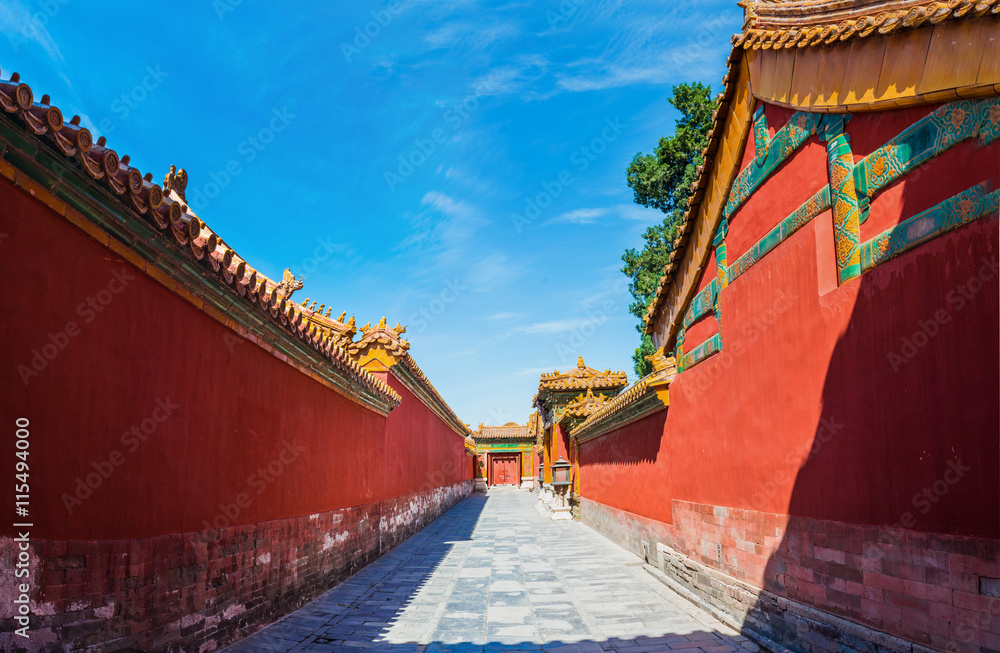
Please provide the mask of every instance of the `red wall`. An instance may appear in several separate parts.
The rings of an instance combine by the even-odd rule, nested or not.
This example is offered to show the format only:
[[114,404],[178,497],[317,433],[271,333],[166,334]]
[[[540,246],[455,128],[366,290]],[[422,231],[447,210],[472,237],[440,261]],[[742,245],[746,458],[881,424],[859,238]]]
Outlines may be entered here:
[[[350,401],[235,334],[129,264],[4,179],[0,181],[0,262],[0,274],[10,285],[0,296],[0,365],[4,442],[12,443],[15,418],[30,419],[30,468],[32,537],[40,539],[111,539],[207,529],[206,524],[239,525],[354,506],[424,489],[433,464],[449,458],[458,462],[459,471],[436,485],[467,477],[462,439],[428,416],[426,410],[396,384],[405,401],[388,419]],[[44,370],[24,383],[16,367],[31,364],[32,351],[48,344],[48,334],[66,333],[71,322],[80,328]],[[60,496],[73,494],[80,479],[97,472],[94,465],[112,473],[70,515]],[[128,280],[100,312],[89,312],[84,301],[107,289],[117,273]],[[165,416],[157,401],[176,406],[143,443],[125,433],[145,420]],[[0,466],[14,469],[13,446],[0,450]],[[13,515],[12,495],[3,493],[3,510]],[[303,448],[294,455],[284,452],[286,442]],[[407,471],[398,470],[404,460],[411,462]],[[398,469],[387,473],[387,460]]]
[[[822,214],[734,282],[721,295],[724,352],[680,374],[670,388],[670,406],[665,412],[581,446],[582,494],[589,499],[655,519],[670,521],[662,505],[672,499],[861,524],[912,524],[915,530],[996,538],[1000,533],[1000,406],[1000,349],[997,218],[984,218],[923,245],[836,289],[823,286],[833,255],[829,213]],[[826,178],[825,150],[813,139],[748,200],[734,218],[727,241],[731,261],[817,189]],[[955,192],[953,178],[961,175],[965,187],[1000,175],[1000,145],[982,151],[969,144],[968,160],[992,162],[992,166],[960,166],[951,157],[934,160],[897,206],[897,222]],[[889,115],[854,115],[847,128],[864,142],[885,142],[901,128]],[[906,343],[923,330],[934,333],[911,351]],[[932,501],[919,495],[935,484],[946,491]],[[960,460],[965,469],[959,478],[947,465]],[[981,273],[983,283],[969,280]]]
[[382,449],[380,466],[387,496],[410,493],[472,479],[472,469],[465,452],[464,438],[446,425],[396,378],[390,373],[386,382],[403,398],[401,404],[386,417],[385,443]]
[[649,417],[616,430],[602,437],[580,445],[579,456],[581,468],[580,491],[583,496],[637,514],[666,523],[672,523],[671,502],[673,496],[670,468],[665,460],[660,459],[661,438],[666,437],[664,431],[667,412],[661,411]]

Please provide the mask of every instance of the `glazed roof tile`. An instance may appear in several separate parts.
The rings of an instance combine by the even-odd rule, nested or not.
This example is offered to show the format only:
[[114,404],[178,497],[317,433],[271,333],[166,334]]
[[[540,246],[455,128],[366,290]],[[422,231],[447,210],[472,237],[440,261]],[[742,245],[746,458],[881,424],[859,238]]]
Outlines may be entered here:
[[676,362],[674,358],[664,356],[661,348],[653,355],[645,358],[653,363],[653,371],[619,394],[606,402],[601,402],[594,410],[590,411],[584,420],[571,429],[571,435],[576,437],[589,431],[600,431],[602,426],[608,423],[610,418],[633,405],[648,394],[655,391],[655,387],[670,383],[676,376]]
[[584,419],[597,412],[607,404],[608,398],[603,394],[594,395],[592,389],[588,387],[586,393],[580,395],[576,398],[568,403],[563,410],[562,417],[572,419]]
[[578,357],[577,367],[566,372],[555,371],[551,373],[542,374],[539,381],[539,389],[532,403],[552,392],[560,392],[592,388],[597,389],[613,389],[624,388],[628,384],[626,372],[612,372],[609,368],[603,372],[586,366],[582,357]]
[[875,35],[884,35],[946,21],[1000,13],[1000,0],[953,0],[939,1],[917,0],[746,0],[738,4],[745,10],[745,21],[742,33],[734,37],[734,45],[750,49],[776,49],[820,46]]
[[481,423],[478,428],[472,435],[473,439],[478,440],[501,440],[524,439],[534,439],[535,433],[530,424],[530,419],[529,424],[525,425],[518,424],[515,422],[509,422],[500,426],[488,426]]
[[398,359],[406,355],[410,346],[409,342],[402,340],[401,336],[407,329],[398,323],[395,327],[387,327],[386,318],[382,317],[377,326],[372,328],[369,322],[361,328],[362,335],[360,339],[347,345],[347,350],[351,355],[356,357],[369,348],[379,345],[391,356]]
[[345,348],[352,342],[357,330],[354,316],[345,321],[346,315],[346,310],[336,320],[329,317],[333,309],[326,309],[326,315],[323,314],[324,304],[317,311],[315,301],[310,305],[308,297],[302,304],[304,318],[309,325],[311,332],[325,339],[330,339]]
[[187,183],[187,172],[172,167],[164,180],[165,188],[153,183],[151,173],[144,174],[130,165],[130,158],[108,147],[103,135],[95,143],[89,129],[80,125],[79,115],[65,123],[62,113],[45,94],[36,104],[32,90],[15,72],[8,81],[0,81],[0,112],[25,127],[28,135],[57,155],[70,170],[79,169],[92,184],[108,189],[129,210],[150,226],[157,237],[179,251],[191,261],[214,274],[234,296],[257,307],[259,313],[290,335],[305,342],[348,378],[393,405],[399,405],[400,396],[384,382],[362,369],[341,346],[310,331],[301,305],[293,301],[282,282],[276,282],[252,267],[199,218],[187,204],[184,194]]

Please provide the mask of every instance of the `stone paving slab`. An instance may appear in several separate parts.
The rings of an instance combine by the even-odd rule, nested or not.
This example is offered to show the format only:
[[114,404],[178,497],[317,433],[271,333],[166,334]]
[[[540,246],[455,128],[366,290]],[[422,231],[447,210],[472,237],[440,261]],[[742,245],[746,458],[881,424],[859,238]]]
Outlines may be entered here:
[[645,653],[679,651],[686,653],[756,653],[759,649],[746,638],[673,592],[647,574],[636,557],[576,521],[553,521],[535,509],[537,498],[531,493],[511,489],[473,495],[378,560],[301,609],[224,650],[228,653],[372,653],[389,651],[401,653],[531,651],[570,653]]

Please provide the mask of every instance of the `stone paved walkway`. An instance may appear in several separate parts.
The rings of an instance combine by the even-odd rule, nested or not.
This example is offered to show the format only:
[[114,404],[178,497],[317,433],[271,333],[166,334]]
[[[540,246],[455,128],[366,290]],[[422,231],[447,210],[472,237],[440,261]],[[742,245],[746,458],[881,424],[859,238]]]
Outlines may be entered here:
[[534,650],[574,652],[710,651],[715,653],[757,651],[756,645],[665,587],[643,570],[639,559],[578,522],[553,522],[535,509],[536,495],[512,489],[471,496],[409,540],[308,605],[228,649],[228,653],[325,652],[368,649],[417,652]]

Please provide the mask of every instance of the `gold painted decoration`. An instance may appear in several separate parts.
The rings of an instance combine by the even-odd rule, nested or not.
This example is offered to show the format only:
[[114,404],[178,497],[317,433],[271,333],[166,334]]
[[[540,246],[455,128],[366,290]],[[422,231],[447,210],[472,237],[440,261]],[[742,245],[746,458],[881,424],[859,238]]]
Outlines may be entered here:
[[889,34],[928,25],[936,25],[949,20],[957,20],[996,14],[1000,8],[999,0],[951,0],[947,2],[920,0],[802,0],[744,0],[736,4],[744,9],[744,24],[742,32],[734,37],[734,44],[745,49],[759,50],[799,48],[830,45],[845,41]]
[[188,181],[188,175],[185,169],[177,169],[175,165],[170,165],[170,172],[165,175],[163,183],[163,192],[168,194],[172,189],[181,199],[186,201],[185,192]]
[[361,329],[361,337],[358,341],[347,344],[348,353],[364,368],[370,371],[386,371],[407,356],[410,343],[400,338],[407,328],[397,323],[396,327],[387,327],[386,317],[382,317],[378,324],[374,328],[367,322]]
[[283,272],[282,281],[277,284],[276,289],[279,296],[289,300],[293,293],[303,287],[305,277],[300,275],[297,280],[288,267]]

